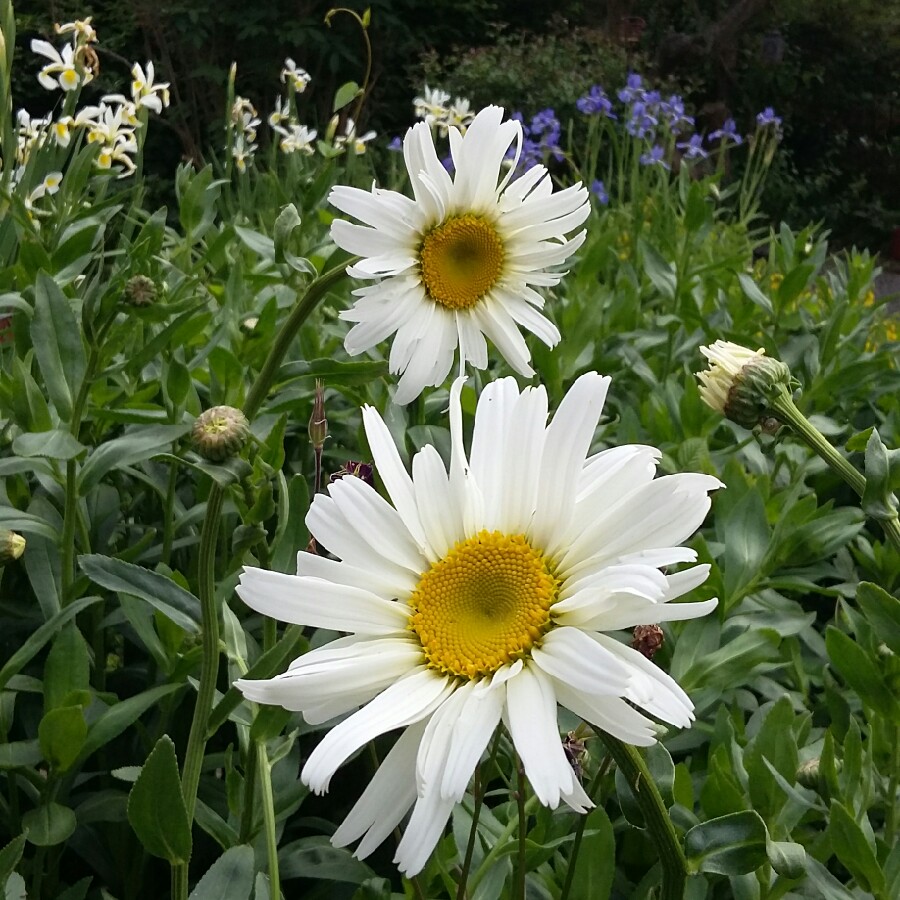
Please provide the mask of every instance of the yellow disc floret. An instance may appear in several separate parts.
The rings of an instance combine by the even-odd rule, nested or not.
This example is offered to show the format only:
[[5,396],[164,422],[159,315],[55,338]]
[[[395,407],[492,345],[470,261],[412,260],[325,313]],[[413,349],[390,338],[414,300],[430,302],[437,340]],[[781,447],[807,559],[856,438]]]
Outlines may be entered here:
[[467,214],[448,219],[431,230],[424,238],[419,253],[422,280],[430,298],[451,310],[472,308],[494,286],[501,274],[504,257],[504,246],[493,224],[482,217]]
[[422,576],[409,602],[413,609],[410,626],[421,642],[429,666],[442,673],[473,680],[488,676],[502,666],[526,656],[550,627],[550,607],[558,598],[559,584],[547,559],[527,542],[525,536],[484,531],[457,544]]

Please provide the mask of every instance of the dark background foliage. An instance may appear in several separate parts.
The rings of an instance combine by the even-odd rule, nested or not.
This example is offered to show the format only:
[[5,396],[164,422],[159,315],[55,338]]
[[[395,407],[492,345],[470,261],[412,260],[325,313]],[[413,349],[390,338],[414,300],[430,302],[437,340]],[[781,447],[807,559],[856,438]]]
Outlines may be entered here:
[[[900,222],[900,2],[869,0],[608,0],[602,3],[495,0],[375,0],[371,3],[374,68],[362,125],[393,136],[411,123],[411,98],[425,79],[470,97],[474,107],[496,101],[531,114],[549,105],[565,120],[578,96],[598,81],[614,92],[630,67],[662,87],[684,92],[703,127],[714,128],[729,114],[748,129],[757,111],[771,105],[785,118],[785,143],[769,185],[765,209],[772,221],[785,220],[795,227],[821,219],[843,244],[855,242],[886,251]],[[237,90],[264,112],[273,106],[282,60],[290,55],[315,78],[304,109],[310,123],[325,124],[335,88],[346,80],[361,78],[365,50],[357,27],[349,16],[337,16],[327,28],[323,18],[332,4],[315,0],[274,0],[252,4],[237,0],[23,0],[15,6],[20,20],[19,53],[25,55],[31,37],[50,34],[53,22],[93,15],[101,36],[100,55],[111,86],[133,59],[153,59],[161,76],[173,83],[173,106],[165,118],[170,134],[158,133],[150,154],[165,174],[180,157],[202,159],[219,144],[228,67],[238,61]],[[44,93],[19,59],[19,102],[37,114],[55,98]],[[360,13],[366,4],[350,2]]]

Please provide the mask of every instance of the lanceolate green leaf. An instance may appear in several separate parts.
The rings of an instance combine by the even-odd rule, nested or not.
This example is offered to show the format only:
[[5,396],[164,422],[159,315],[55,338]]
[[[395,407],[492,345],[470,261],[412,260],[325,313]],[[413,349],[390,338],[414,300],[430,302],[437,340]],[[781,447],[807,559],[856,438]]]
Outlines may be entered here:
[[190,894],[189,900],[248,900],[250,893],[253,888],[255,871],[253,850],[248,845],[239,845],[228,850],[213,864]]
[[37,359],[51,400],[62,420],[68,420],[72,412],[73,400],[82,382],[86,369],[85,353],[80,326],[67,299],[53,278],[42,272],[37,277],[35,288],[35,311],[31,323],[31,337]]
[[163,735],[150,753],[129,795],[127,810],[129,822],[146,850],[153,855],[165,859],[173,865],[187,863],[191,854],[191,828],[182,794],[178,766],[174,744],[168,735]]
[[755,811],[742,811],[710,820],[694,827],[685,835],[685,849],[689,865],[695,871],[727,875],[734,875],[752,872],[767,862],[767,829],[761,817]]

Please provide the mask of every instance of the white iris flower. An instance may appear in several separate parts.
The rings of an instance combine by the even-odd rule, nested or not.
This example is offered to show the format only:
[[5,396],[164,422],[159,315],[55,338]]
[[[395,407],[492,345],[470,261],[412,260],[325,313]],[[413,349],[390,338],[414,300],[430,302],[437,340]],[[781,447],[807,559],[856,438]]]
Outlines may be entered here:
[[63,48],[61,53],[48,42],[41,40],[32,40],[30,45],[33,52],[50,60],[41,70],[37,76],[40,83],[46,90],[54,90],[60,88],[64,91],[71,91],[92,80],[92,73],[87,69],[80,72],[75,59],[75,47],[67,44]]
[[643,655],[607,633],[643,624],[688,619],[710,613],[718,601],[672,603],[707,579],[707,564],[666,575],[662,568],[696,560],[696,553],[679,545],[700,526],[711,504],[707,493],[722,484],[703,473],[654,477],[659,451],[644,445],[621,446],[588,455],[610,380],[590,372],[574,382],[548,427],[548,398],[543,386],[520,391],[512,377],[489,383],[478,402],[470,451],[464,448],[460,396],[463,378],[453,384],[450,401],[451,451],[449,473],[434,446],[426,446],[413,458],[410,478],[380,415],[369,406],[362,410],[367,439],[390,502],[359,478],[343,477],[314,499],[306,520],[312,536],[341,561],[300,552],[297,576],[246,568],[237,593],[254,610],[284,621],[348,633],[296,659],[285,673],[269,680],[239,680],[236,684],[248,699],[300,711],[311,725],[341,717],[309,756],[300,778],[317,793],[327,791],[335,771],[372,738],[402,728],[401,736],[332,840],[339,847],[362,838],[355,855],[365,857],[413,810],[395,861],[410,875],[423,868],[499,723],[505,724],[537,798],[552,809],[562,801],[582,813],[592,805],[567,759],[560,740],[557,704],[631,745],[653,745],[656,719],[684,728],[693,720],[691,701],[673,679]]

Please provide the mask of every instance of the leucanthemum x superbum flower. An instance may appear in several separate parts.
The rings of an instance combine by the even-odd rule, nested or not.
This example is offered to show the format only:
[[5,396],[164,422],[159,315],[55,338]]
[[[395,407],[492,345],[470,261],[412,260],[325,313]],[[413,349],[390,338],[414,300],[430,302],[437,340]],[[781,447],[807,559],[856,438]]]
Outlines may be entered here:
[[415,199],[376,186],[370,191],[336,185],[329,198],[331,204],[365,224],[334,220],[330,235],[339,246],[364,258],[347,270],[352,276],[379,282],[354,292],[358,299],[341,317],[355,323],[345,338],[345,349],[352,355],[360,354],[396,332],[389,358],[390,372],[402,373],[394,400],[400,404],[413,400],[426,386],[443,384],[450,372],[458,345],[461,371],[467,362],[482,370],[488,364],[486,337],[490,339],[514,370],[528,378],[534,374],[520,327],[532,332],[551,348],[561,339],[557,327],[539,312],[545,301],[533,287],[557,285],[562,275],[547,270],[565,262],[584,240],[584,231],[565,237],[585,221],[590,209],[587,191],[580,183],[555,193],[546,169],[538,165],[513,181],[515,165],[500,177],[508,148],[515,143],[516,162],[521,148],[522,126],[515,120],[503,122],[503,109],[488,106],[475,117],[464,136],[455,127],[448,130],[455,177],[451,177],[438,158],[429,126],[420,122],[407,132],[403,150]]
[[464,448],[459,378],[452,385],[450,403],[451,451],[449,473],[433,445],[415,455],[409,477],[380,414],[366,406],[362,415],[373,458],[391,503],[360,479],[342,478],[316,497],[306,519],[312,536],[341,561],[300,552],[297,576],[246,568],[237,592],[252,609],[284,621],[349,633],[295,660],[287,672],[269,680],[238,680],[237,685],[248,699],[300,711],[311,725],[347,716],[330,730],[306,761],[301,777],[315,792],[325,792],[336,770],[366,742],[391,730],[405,729],[332,841],[340,847],[362,838],[355,855],[365,857],[414,809],[394,861],[409,875],[423,868],[498,724],[505,724],[537,798],[552,809],[562,801],[580,812],[592,806],[564,753],[557,722],[557,703],[628,743],[650,746],[656,738],[651,716],[679,727],[690,725],[693,705],[674,680],[642,654],[606,633],[642,624],[694,618],[712,611],[717,601],[671,603],[707,579],[706,564],[665,575],[660,568],[696,560],[695,552],[679,546],[702,523],[719,480],[703,474],[679,474],[653,479],[660,451],[642,445],[620,446],[588,456],[610,379],[589,372],[574,382],[548,427],[545,387],[519,389],[511,377],[487,385],[477,405],[470,453]]

